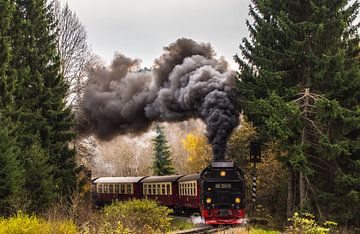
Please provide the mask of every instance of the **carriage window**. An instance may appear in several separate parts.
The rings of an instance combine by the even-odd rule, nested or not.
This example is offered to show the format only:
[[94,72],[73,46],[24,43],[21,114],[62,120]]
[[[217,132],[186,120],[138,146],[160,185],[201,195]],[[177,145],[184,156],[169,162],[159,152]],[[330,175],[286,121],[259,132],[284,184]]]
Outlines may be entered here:
[[113,185],[111,183],[109,186],[109,193],[111,193],[112,195],[113,191]]
[[153,184],[152,187],[152,193],[153,195],[156,194],[156,187],[155,186],[157,185]]
[[192,181],[190,182],[180,182],[179,185],[179,195],[188,196],[195,196],[197,195],[197,191],[196,182]]
[[132,188],[131,184],[128,184],[127,187],[127,194],[132,194]]
[[119,184],[115,184],[115,194],[118,194],[119,192]]
[[158,184],[156,185],[157,187],[156,194],[161,194],[161,191],[160,186],[162,185]]
[[123,184],[119,185],[122,186],[120,188],[120,192],[121,194],[125,194],[125,185]]
[[143,184],[143,193],[145,194],[149,194],[148,191],[148,186],[149,188],[148,184]]
[[180,195],[184,195],[185,191],[184,190],[184,183],[180,183],[182,184],[179,184],[180,188]]
[[103,192],[103,188],[102,184],[99,184],[98,187],[98,193],[102,193]]
[[167,194],[171,195],[171,189],[170,184],[166,184],[166,186]]
[[166,192],[166,185],[164,184],[160,185],[162,186],[162,194],[164,195],[168,194]]

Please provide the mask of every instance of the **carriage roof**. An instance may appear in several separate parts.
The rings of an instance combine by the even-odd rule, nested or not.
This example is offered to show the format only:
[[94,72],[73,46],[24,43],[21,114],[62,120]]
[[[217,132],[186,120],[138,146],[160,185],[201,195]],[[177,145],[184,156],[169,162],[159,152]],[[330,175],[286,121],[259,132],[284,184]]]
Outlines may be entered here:
[[94,180],[93,183],[136,183],[140,182],[143,178],[146,178],[143,176],[141,177],[100,177]]
[[178,180],[180,178],[184,176],[182,175],[171,175],[167,176],[150,176],[146,178],[143,180],[141,181],[144,183],[163,182],[174,182]]
[[179,182],[190,181],[199,180],[200,178],[200,174],[198,173],[196,174],[192,174],[186,175],[182,177],[178,180]]

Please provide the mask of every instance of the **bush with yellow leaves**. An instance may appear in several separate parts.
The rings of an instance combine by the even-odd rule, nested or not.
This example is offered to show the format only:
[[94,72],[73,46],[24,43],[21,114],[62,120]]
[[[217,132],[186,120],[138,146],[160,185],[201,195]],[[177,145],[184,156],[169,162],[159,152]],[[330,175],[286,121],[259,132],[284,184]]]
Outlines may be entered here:
[[115,202],[111,205],[107,206],[103,209],[103,220],[99,228],[99,233],[119,233],[123,234],[130,233],[164,233],[170,230],[170,221],[173,219],[167,215],[171,214],[174,211],[164,206],[159,206],[155,201],[151,200],[140,200],[134,199],[127,201],[119,202]]
[[70,221],[48,221],[42,218],[40,218],[34,215],[28,215],[20,211],[16,215],[8,218],[0,218],[0,233],[9,234],[73,234],[78,233],[76,225]]
[[293,217],[288,220],[291,221],[292,225],[288,227],[287,226],[286,233],[303,234],[321,234],[332,233],[335,229],[337,225],[337,223],[331,221],[327,221],[320,225],[320,224],[316,223],[314,215],[308,213],[302,214],[304,215],[299,215],[299,213],[295,212]]

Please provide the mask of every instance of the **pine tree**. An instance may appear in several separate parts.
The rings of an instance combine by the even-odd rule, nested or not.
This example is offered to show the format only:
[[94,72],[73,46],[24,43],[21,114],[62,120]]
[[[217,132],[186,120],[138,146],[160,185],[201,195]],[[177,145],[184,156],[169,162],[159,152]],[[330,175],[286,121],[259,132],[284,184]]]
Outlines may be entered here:
[[1,17],[0,25],[0,95],[0,107],[4,108],[8,104],[10,95],[9,94],[12,90],[12,80],[8,77],[9,69],[9,62],[11,57],[11,53],[9,33],[12,17],[13,6],[9,0],[0,1],[0,19]]
[[250,15],[255,19],[253,23],[247,22],[251,36],[250,40],[245,38],[240,48],[243,58],[235,57],[240,66],[239,98],[240,104],[248,118],[254,123],[263,141],[275,140],[286,156],[282,158],[289,165],[288,197],[288,215],[294,212],[294,208],[316,212],[319,216],[359,225],[360,199],[360,146],[360,106],[359,45],[358,26],[352,26],[359,9],[358,2],[350,4],[349,0],[331,1],[308,0],[292,1],[261,0],[253,2],[250,8]]
[[46,209],[48,205],[52,203],[56,195],[55,190],[55,185],[54,181],[52,177],[53,167],[48,163],[49,156],[45,150],[41,147],[36,137],[33,142],[24,154],[23,158],[24,158],[23,164],[26,169],[25,176],[25,186],[24,191],[27,191],[32,202],[30,209],[38,212]]
[[153,166],[154,174],[159,176],[166,175],[170,175],[174,173],[174,168],[171,161],[171,155],[163,129],[163,128],[158,125],[156,125],[156,136],[153,140],[154,146],[154,159]]
[[17,159],[17,155],[19,151],[16,142],[11,134],[10,130],[10,122],[6,119],[0,114],[0,171],[0,214],[7,214],[11,213],[10,206],[11,197],[18,196],[20,191],[23,184],[22,177],[23,177],[21,168]]
[[[39,181],[27,181],[25,187],[35,189],[30,191],[32,199],[43,195],[41,207],[36,207],[41,204],[38,200],[34,200],[34,209],[43,207],[50,204],[54,197],[55,189],[58,196],[62,192],[67,192],[76,184],[76,166],[74,160],[75,154],[74,150],[69,149],[69,143],[75,136],[71,129],[73,125],[72,114],[69,108],[65,107],[65,96],[69,87],[60,74],[60,66],[56,39],[55,24],[51,8],[45,0],[28,1],[24,0],[16,0],[11,34],[13,55],[9,65],[15,70],[14,78],[17,83],[13,96],[17,112],[13,114],[13,121],[19,123],[19,134],[18,143],[22,149],[21,158],[22,165],[27,173],[32,171],[33,167],[27,157],[40,161],[34,163],[42,173],[38,173],[34,179]],[[28,152],[33,152],[37,155],[29,155]],[[45,186],[35,187],[41,184]]]

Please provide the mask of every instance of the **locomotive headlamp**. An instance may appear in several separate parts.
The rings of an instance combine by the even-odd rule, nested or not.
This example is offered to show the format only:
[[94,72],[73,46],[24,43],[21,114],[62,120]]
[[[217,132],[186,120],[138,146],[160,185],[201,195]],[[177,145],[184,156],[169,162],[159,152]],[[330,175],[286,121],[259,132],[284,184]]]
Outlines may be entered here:
[[221,178],[222,177],[225,177],[226,175],[226,171],[222,170],[220,173]]
[[211,198],[207,198],[206,201],[207,204],[210,204],[212,202]]
[[235,203],[239,204],[241,201],[242,200],[238,197],[236,198],[235,199]]

